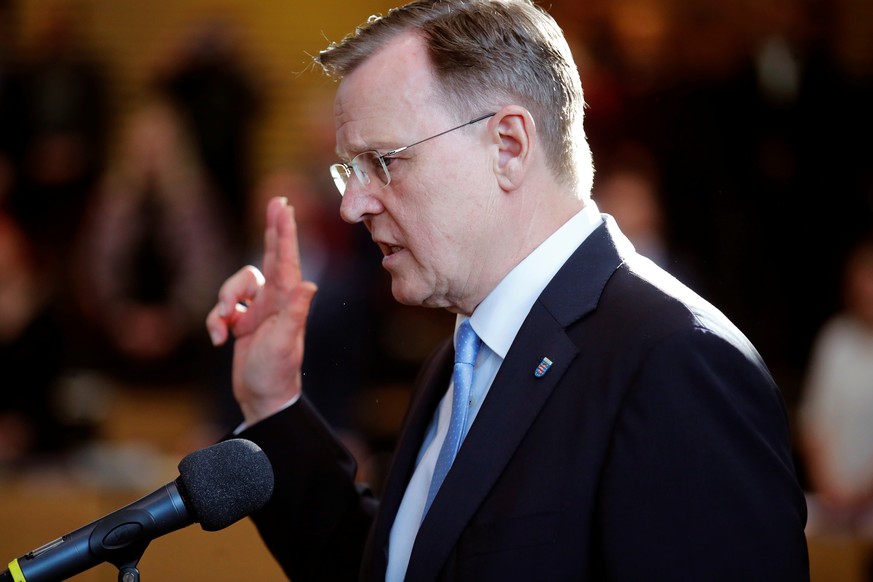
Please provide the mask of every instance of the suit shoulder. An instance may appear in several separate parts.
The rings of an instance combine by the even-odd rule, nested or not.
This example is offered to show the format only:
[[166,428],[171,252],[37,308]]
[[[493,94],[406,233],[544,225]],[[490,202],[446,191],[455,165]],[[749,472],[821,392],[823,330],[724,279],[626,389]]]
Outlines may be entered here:
[[621,313],[621,319],[633,321],[637,329],[648,333],[661,335],[694,330],[715,334],[741,348],[754,351],[750,341],[723,312],[686,285],[645,257],[634,255],[623,262],[606,284],[597,310],[609,314]]

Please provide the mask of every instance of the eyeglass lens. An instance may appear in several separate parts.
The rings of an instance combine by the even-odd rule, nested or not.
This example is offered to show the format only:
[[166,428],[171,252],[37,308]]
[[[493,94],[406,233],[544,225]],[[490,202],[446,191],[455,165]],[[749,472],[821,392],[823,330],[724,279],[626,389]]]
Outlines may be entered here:
[[390,176],[380,154],[374,151],[368,151],[358,154],[348,165],[342,164],[334,164],[331,168],[331,174],[340,193],[344,195],[351,173],[348,168],[350,165],[361,185],[368,186],[373,178],[381,186],[386,186],[390,181]]

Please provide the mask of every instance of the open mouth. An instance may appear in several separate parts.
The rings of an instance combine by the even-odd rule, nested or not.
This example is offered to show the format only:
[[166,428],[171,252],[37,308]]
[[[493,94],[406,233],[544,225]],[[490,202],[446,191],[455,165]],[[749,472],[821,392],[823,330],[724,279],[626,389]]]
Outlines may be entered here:
[[405,248],[401,246],[382,243],[377,243],[384,256],[387,257],[392,255],[403,250]]

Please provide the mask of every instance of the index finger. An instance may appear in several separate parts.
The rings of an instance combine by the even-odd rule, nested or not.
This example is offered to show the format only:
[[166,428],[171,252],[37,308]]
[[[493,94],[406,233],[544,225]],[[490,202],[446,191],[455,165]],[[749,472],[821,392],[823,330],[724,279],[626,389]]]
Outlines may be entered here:
[[302,281],[296,223],[294,216],[294,210],[283,196],[270,199],[267,209],[267,224],[265,232],[265,250],[263,264],[263,273],[266,279],[267,285],[272,285],[284,290],[291,290]]

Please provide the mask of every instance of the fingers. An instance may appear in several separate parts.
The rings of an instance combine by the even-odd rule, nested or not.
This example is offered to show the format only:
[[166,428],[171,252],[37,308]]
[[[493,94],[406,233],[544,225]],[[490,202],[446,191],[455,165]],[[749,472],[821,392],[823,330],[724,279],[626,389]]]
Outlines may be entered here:
[[228,335],[228,328],[224,320],[219,314],[219,306],[217,303],[207,316],[206,323],[206,327],[213,345],[218,346],[222,345],[227,341]]
[[206,325],[213,345],[220,345],[226,342],[228,337],[228,331],[236,326],[247,310],[245,306],[255,300],[265,283],[264,276],[255,267],[246,266],[226,280],[219,290],[218,301],[207,316]]
[[[227,280],[220,289],[218,302],[208,314],[206,324],[212,343],[217,346],[225,343],[231,331],[238,337],[253,331],[265,317],[284,309],[295,300],[295,291],[301,286],[302,280],[294,210],[285,197],[274,197],[268,202],[263,265],[263,274],[256,268],[249,266],[242,269]],[[304,296],[310,287],[305,286]],[[308,301],[303,301],[304,305],[308,306]]]
[[269,284],[286,291],[293,289],[302,281],[297,234],[297,230],[293,207],[289,205],[285,197],[275,197],[270,200],[267,210],[267,225],[265,233],[265,251],[263,264],[264,274]]

